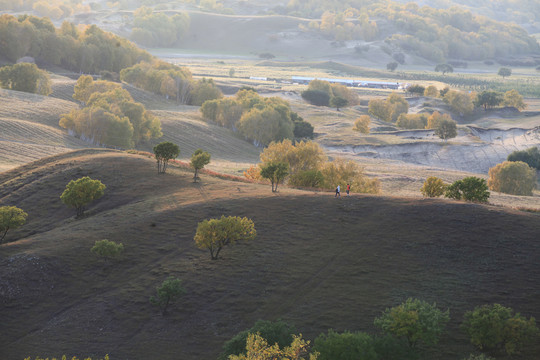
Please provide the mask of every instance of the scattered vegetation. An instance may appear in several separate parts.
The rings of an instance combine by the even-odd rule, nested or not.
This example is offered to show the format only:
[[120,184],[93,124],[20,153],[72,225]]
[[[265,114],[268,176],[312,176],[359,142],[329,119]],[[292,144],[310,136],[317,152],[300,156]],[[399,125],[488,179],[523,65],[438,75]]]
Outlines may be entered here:
[[283,360],[317,360],[317,354],[310,354],[308,348],[310,342],[302,339],[301,335],[297,336],[293,334],[293,341],[290,346],[280,349],[278,344],[269,345],[267,341],[258,334],[249,334],[247,339],[246,354],[236,355],[230,355],[229,360],[251,360],[253,359],[268,360],[278,359]]

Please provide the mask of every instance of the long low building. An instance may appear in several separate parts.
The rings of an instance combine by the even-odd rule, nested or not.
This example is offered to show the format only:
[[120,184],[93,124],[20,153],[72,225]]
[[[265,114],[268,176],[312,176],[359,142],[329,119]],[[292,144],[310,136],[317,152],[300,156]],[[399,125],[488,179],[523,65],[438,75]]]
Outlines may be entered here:
[[363,80],[340,79],[326,78],[316,78],[310,77],[292,76],[291,80],[293,83],[304,84],[308,84],[313,80],[321,80],[326,81],[330,83],[340,84],[348,86],[359,87],[373,88],[388,89],[407,89],[408,84],[396,82],[371,81]]

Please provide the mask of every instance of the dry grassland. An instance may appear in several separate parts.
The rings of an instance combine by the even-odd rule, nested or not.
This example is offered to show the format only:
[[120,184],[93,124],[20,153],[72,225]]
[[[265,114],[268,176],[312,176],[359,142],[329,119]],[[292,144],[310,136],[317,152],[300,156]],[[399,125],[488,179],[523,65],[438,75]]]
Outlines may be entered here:
[[[0,313],[5,331],[0,338],[4,358],[15,359],[38,355],[101,356],[107,352],[114,359],[141,358],[180,358],[186,360],[215,359],[224,341],[260,319],[274,320],[280,318],[295,325],[310,340],[327,329],[375,332],[372,320],[386,308],[398,304],[410,296],[437,303],[441,308],[449,308],[452,320],[439,346],[425,358],[448,360],[462,359],[474,350],[457,328],[465,311],[477,305],[496,302],[512,307],[526,316],[539,317],[538,306],[540,267],[537,261],[540,255],[538,214],[519,212],[504,208],[440,200],[356,195],[335,199],[331,193],[316,193],[284,188],[274,195],[269,186],[221,180],[202,174],[202,183],[192,183],[192,172],[172,166],[166,175],[158,175],[152,159],[108,150],[85,150],[41,160],[0,174],[0,203],[18,205],[30,214],[26,225],[8,235],[10,243],[0,246]],[[249,216],[255,222],[259,237],[251,243],[223,249],[221,260],[211,261],[208,252],[195,248],[193,238],[198,221],[223,215]],[[74,210],[65,207],[58,197],[67,182],[86,174],[107,184],[106,196],[92,204],[85,219],[73,220]],[[164,317],[148,301],[156,286],[168,276],[179,276],[188,292]],[[92,243],[104,238],[125,244],[125,256],[117,262],[104,262],[90,255]],[[540,348],[532,347],[523,359],[534,359]]]

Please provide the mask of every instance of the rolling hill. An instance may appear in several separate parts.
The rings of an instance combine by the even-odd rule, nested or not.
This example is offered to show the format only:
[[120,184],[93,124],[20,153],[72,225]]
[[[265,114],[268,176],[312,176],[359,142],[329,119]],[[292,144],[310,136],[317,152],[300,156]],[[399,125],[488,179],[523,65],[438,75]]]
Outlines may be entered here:
[[[27,356],[102,356],[107,353],[114,359],[216,359],[223,342],[239,331],[251,326],[258,319],[282,319],[293,324],[310,340],[327,329],[375,332],[372,320],[386,308],[398,304],[408,297],[417,297],[449,309],[452,320],[440,344],[426,358],[460,359],[475,351],[458,328],[464,312],[480,304],[501,303],[527,316],[539,317],[540,278],[540,218],[537,213],[519,212],[505,208],[438,200],[356,195],[335,199],[331,193],[319,193],[283,188],[275,195],[267,185],[228,181],[201,174],[202,182],[193,184],[191,171],[172,166],[166,175],[158,175],[152,158],[104,149],[87,149],[49,157],[0,174],[0,204],[16,205],[29,213],[27,224],[7,234],[9,243],[0,246],[0,316],[3,322],[0,339],[2,358],[21,359]],[[256,225],[258,236],[253,242],[224,249],[219,261],[211,261],[208,252],[195,248],[193,238],[198,221],[223,215],[250,216]],[[106,195],[91,205],[86,218],[74,220],[74,210],[64,206],[58,198],[68,181],[87,175],[107,185]],[[156,286],[169,276],[181,278],[188,293],[163,316],[148,301]],[[94,242],[104,238],[125,244],[125,255],[120,261],[107,263],[91,256],[90,249]],[[536,345],[523,359],[535,359],[540,347]]]

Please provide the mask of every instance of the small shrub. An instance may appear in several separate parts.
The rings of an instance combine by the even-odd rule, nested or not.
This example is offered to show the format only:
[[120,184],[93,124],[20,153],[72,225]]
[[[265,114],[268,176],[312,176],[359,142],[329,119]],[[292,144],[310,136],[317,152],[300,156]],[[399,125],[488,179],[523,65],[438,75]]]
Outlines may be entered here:
[[347,360],[351,359],[368,360],[377,360],[377,354],[375,350],[371,336],[362,332],[349,333],[351,332],[344,332],[340,334],[330,329],[327,334],[321,333],[314,341],[313,350],[319,353],[318,360]]
[[485,179],[483,179],[476,177],[468,177],[461,180],[457,180],[446,188],[445,197],[457,200],[463,200],[475,202],[487,202],[490,195],[487,184]]
[[299,187],[309,187],[316,188],[321,186],[324,182],[324,177],[321,171],[313,169],[313,170],[300,171],[290,176],[289,185]]
[[281,348],[288,346],[292,343],[293,339],[292,334],[296,333],[296,329],[290,325],[281,320],[273,321],[258,320],[251,328],[240,332],[224,344],[222,353],[219,357],[219,360],[227,360],[230,355],[238,355],[244,353],[246,350],[246,343],[249,334],[259,333],[260,336],[267,340],[269,344],[273,344],[277,343]]
[[422,186],[421,191],[424,197],[438,197],[444,195],[447,186],[446,185],[442,180],[442,179],[435,177],[428,177]]
[[106,239],[95,241],[95,245],[91,248],[91,252],[95,254],[100,257],[108,259],[117,258],[123,253],[124,247],[122,243],[116,243],[112,241]]
[[177,278],[171,276],[164,281],[160,286],[156,288],[157,296],[150,297],[150,302],[154,305],[159,306],[162,312],[162,315],[165,315],[167,309],[171,302],[175,301],[187,291],[181,286],[181,280]]

